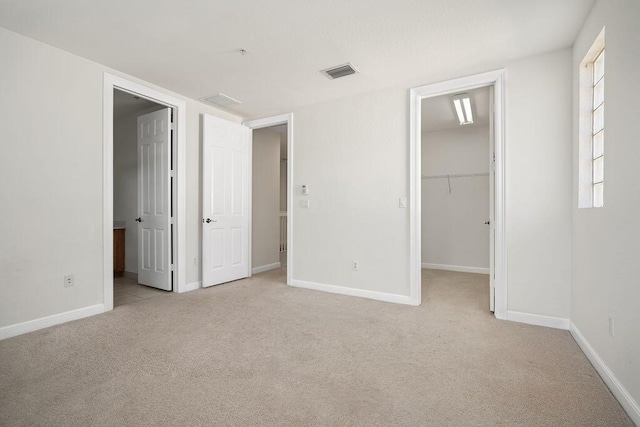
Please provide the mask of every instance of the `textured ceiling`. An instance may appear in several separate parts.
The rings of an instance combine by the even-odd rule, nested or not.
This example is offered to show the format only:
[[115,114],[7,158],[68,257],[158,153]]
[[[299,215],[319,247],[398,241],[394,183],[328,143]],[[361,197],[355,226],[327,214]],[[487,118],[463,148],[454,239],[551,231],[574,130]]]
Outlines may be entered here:
[[119,116],[127,116],[129,115],[150,112],[154,110],[164,108],[161,105],[143,98],[136,97],[129,93],[118,90],[114,90],[114,115]]
[[[244,103],[228,110],[246,118],[261,117],[290,111],[296,107],[401,84],[418,85],[500,67],[508,60],[571,46],[594,0],[321,0],[184,0],[125,0],[91,1],[0,0],[0,26],[63,49],[195,99],[222,92]],[[320,73],[322,69],[351,61],[362,73],[331,81]],[[236,51],[245,48],[249,54],[242,56]]]

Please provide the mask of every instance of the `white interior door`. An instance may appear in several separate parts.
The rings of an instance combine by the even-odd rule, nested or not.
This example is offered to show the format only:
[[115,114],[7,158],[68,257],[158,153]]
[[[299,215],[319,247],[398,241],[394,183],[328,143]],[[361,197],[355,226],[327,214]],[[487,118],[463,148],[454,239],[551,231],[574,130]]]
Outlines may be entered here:
[[202,270],[203,287],[224,283],[249,276],[249,152],[252,136],[251,130],[244,126],[205,114],[203,130],[203,250]]
[[495,143],[494,120],[494,86],[489,86],[490,94],[489,98],[490,110],[490,148],[489,159],[490,163],[489,172],[489,226],[490,258],[489,262],[490,284],[490,311],[495,312]]
[[171,111],[169,107],[155,112],[139,116],[137,120],[138,170],[138,235],[138,282],[142,284],[165,290],[172,290],[171,253],[170,249],[171,227],[171,181],[170,177],[171,151]]

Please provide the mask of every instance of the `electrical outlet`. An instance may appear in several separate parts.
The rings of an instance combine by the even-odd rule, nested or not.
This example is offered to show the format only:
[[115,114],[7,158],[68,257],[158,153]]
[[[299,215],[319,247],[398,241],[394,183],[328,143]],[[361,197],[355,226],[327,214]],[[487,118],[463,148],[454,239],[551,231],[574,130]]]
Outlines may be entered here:
[[199,258],[195,257],[193,259],[193,266],[197,266],[198,264],[198,259]]
[[352,261],[352,270],[357,271],[359,270],[358,262],[356,261]]
[[611,315],[608,318],[608,325],[609,333],[611,336],[615,336],[615,317]]
[[65,275],[64,278],[64,287],[69,287],[74,286],[74,276],[72,275]]

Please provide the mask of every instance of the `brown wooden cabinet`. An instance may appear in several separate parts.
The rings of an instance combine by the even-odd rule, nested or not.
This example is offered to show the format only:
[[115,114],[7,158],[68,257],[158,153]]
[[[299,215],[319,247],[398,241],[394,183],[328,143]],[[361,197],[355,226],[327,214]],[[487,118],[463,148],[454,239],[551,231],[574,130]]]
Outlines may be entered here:
[[123,276],[125,269],[125,229],[123,228],[113,229],[113,267],[115,276]]

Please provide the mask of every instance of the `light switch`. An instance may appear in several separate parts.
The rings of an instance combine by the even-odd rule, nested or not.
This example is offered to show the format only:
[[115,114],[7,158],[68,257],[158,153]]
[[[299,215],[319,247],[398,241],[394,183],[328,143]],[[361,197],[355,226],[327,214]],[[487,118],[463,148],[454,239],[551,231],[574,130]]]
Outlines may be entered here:
[[403,197],[400,197],[399,200],[399,207],[402,208],[406,208],[407,206],[407,198]]
[[304,195],[308,195],[309,193],[309,187],[306,185],[302,185],[302,194]]
[[310,203],[309,199],[302,199],[301,201],[300,199],[300,204],[301,208],[308,209],[310,205]]

